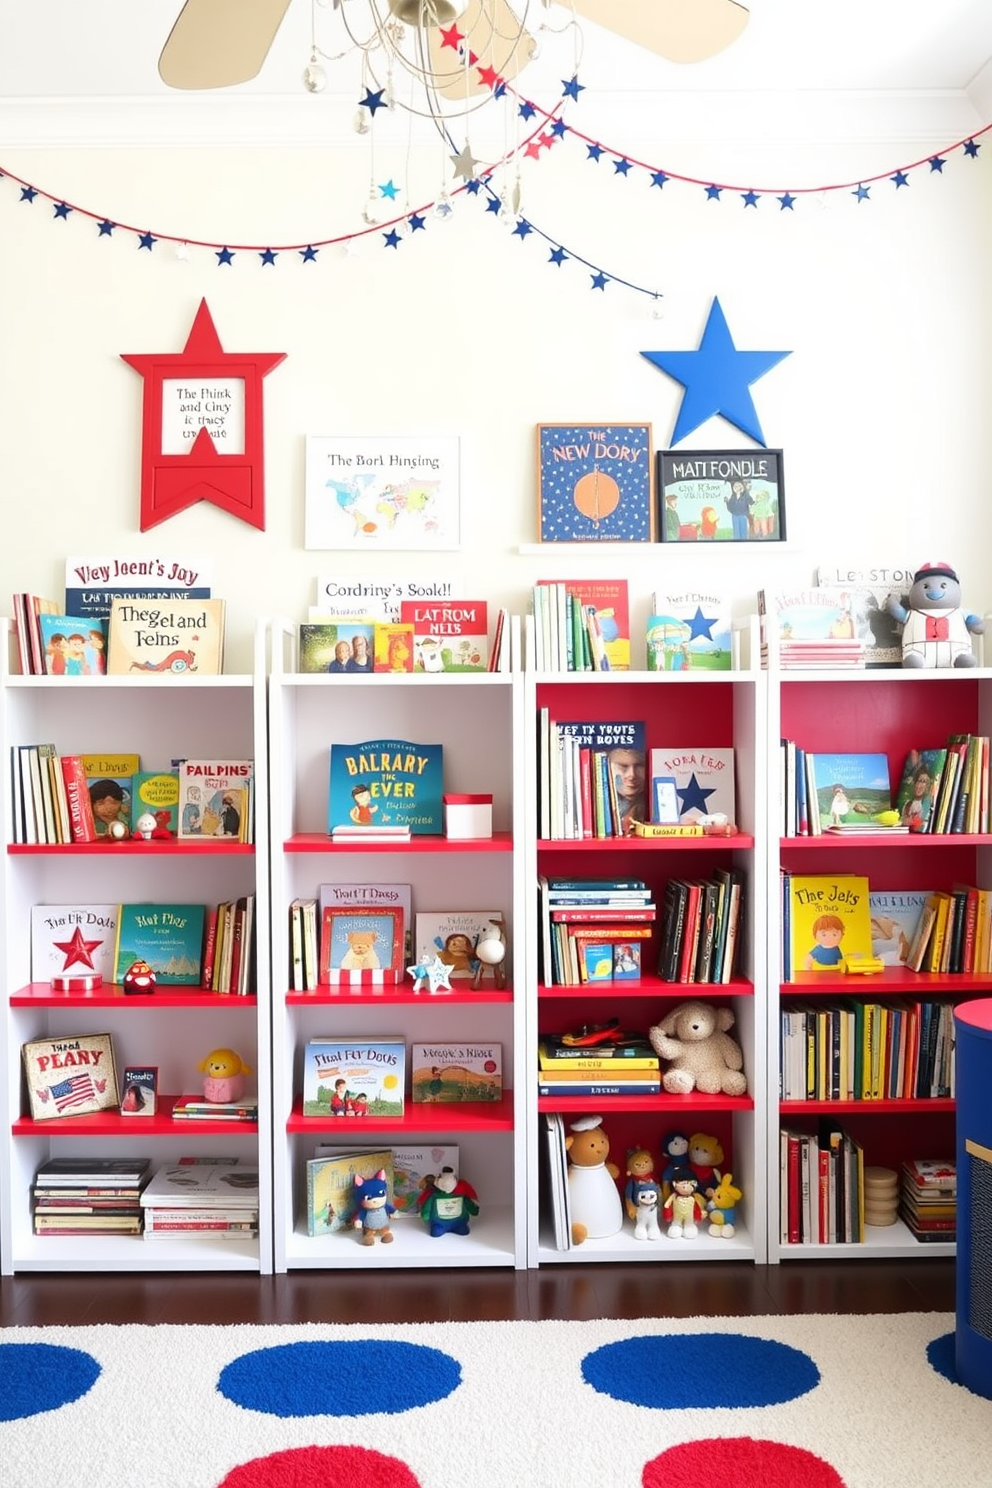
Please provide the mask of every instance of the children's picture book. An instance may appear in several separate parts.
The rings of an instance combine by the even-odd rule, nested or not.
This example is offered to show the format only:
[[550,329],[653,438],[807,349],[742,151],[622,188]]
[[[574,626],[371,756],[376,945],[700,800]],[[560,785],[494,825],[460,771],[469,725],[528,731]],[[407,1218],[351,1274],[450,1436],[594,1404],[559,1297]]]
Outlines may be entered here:
[[654,799],[654,781],[675,781],[675,791],[678,803],[678,824],[691,825],[703,817],[724,814],[731,823],[736,820],[734,749],[729,747],[656,746],[650,750],[650,773]]
[[581,760],[582,750],[588,750],[592,754],[606,753],[606,778],[611,795],[615,795],[621,836],[629,820],[647,821],[648,817],[648,801],[646,771],[645,724],[643,720],[559,721],[555,723],[560,738],[572,738]]
[[393,1202],[398,1213],[417,1213],[417,1200],[433,1179],[446,1167],[450,1168],[457,1177],[459,1169],[459,1148],[457,1144],[443,1145],[438,1144],[427,1147],[413,1145],[393,1147],[392,1152],[393,1173]]
[[817,585],[824,593],[842,595],[851,612],[855,637],[864,644],[864,665],[869,668],[902,667],[902,625],[886,608],[891,599],[905,606],[912,583],[912,571],[901,574],[893,569],[891,579],[872,581],[859,577],[848,579],[839,577],[843,573],[856,573],[858,571],[820,567],[817,571]]
[[133,811],[133,778],[141,765],[138,753],[92,753],[79,756],[86,780],[97,837],[109,835],[114,824],[120,822],[130,832],[135,815]]
[[247,842],[253,838],[251,819],[253,773],[253,761],[244,759],[209,760],[184,758],[177,763],[179,786],[179,836],[181,840],[202,842],[220,839]]
[[132,964],[137,961],[145,962],[154,973],[157,987],[200,986],[206,906],[201,904],[150,903],[124,903],[119,906],[113,981],[120,984]]
[[[631,665],[631,644],[629,586],[627,578],[612,579],[538,580],[534,590],[536,637],[540,669],[563,670],[629,670]],[[584,667],[575,656],[576,620],[575,607],[577,603],[580,614],[591,618],[595,642],[602,650],[601,665]]]
[[156,674],[180,675],[184,674],[219,675],[223,669],[225,614],[225,601],[220,599],[190,599],[179,597],[161,601],[114,598],[111,603],[108,625],[108,656],[107,671],[109,675]]
[[107,620],[68,614],[54,615],[41,613],[37,616],[43,651],[45,673],[51,677],[105,675],[107,668]]
[[756,450],[660,450],[657,456],[661,535],[665,543],[748,542],[780,542],[786,538],[785,498],[781,450],[766,449]]
[[887,755],[880,753],[819,753],[807,752],[806,757],[808,777],[812,784],[815,801],[812,814],[822,829],[847,825],[869,826],[878,815],[893,808]]
[[322,883],[318,889],[320,919],[322,923],[325,909],[333,907],[349,910],[362,909],[400,909],[403,917],[403,928],[404,964],[411,958],[413,949],[412,940],[413,919],[412,912],[412,886],[408,884],[364,882]]
[[370,619],[357,618],[323,623],[304,623],[299,626],[299,672],[304,673],[321,673],[357,675],[372,673],[375,622]]
[[107,984],[115,981],[115,954],[119,906],[115,904],[73,904],[69,905],[35,905],[31,907],[31,980],[39,982],[49,981],[53,976],[98,973]]
[[887,965],[907,965],[911,946],[927,900],[932,890],[910,891],[892,891],[870,890],[869,899],[872,939],[872,954]]
[[415,1043],[411,1045],[411,1098],[414,1103],[497,1102],[502,1096],[502,1044],[485,1041],[466,1042]]
[[843,970],[843,963],[872,956],[872,931],[868,878],[860,875],[793,875],[788,878],[788,916],[790,928],[790,980],[796,980],[811,973]]
[[339,619],[371,619],[376,622],[399,622],[401,604],[407,600],[438,602],[461,598],[463,591],[462,581],[435,577],[426,572],[418,576],[360,579],[352,575],[320,575],[316,582],[317,603],[308,608],[308,621],[323,623]]
[[320,1146],[317,1155],[306,1162],[306,1207],[308,1235],[314,1237],[349,1230],[358,1211],[354,1182],[356,1175],[364,1180],[384,1171],[390,1188],[390,1202],[392,1202],[393,1174],[393,1158],[391,1150],[387,1148],[346,1150]]
[[646,638],[647,650],[646,659],[648,671],[727,670],[731,669],[731,615],[729,599],[692,590],[671,594],[659,591],[654,594],[652,613],[647,622]]
[[323,984],[398,981],[404,977],[404,912],[401,906],[354,906],[328,905],[322,910],[319,955],[319,982]]
[[124,1069],[121,1084],[121,1094],[120,1109],[122,1116],[154,1116],[157,1111],[158,1067],[145,1065],[143,1066],[129,1066]]
[[171,556],[116,553],[84,557],[72,555],[65,559],[65,612],[91,619],[108,619],[114,597],[141,601],[170,599],[177,596],[195,600],[210,598],[212,577],[209,566],[193,555]]
[[436,956],[448,969],[448,981],[468,980],[474,977],[479,964],[474,956],[475,944],[481,932],[489,927],[492,920],[504,921],[502,911],[486,910],[465,910],[461,911],[417,911],[415,919],[415,959],[420,964],[430,964]]
[[414,629],[412,623],[394,622],[376,622],[374,630],[374,647],[373,670],[378,673],[391,674],[412,673],[414,669],[415,650]]
[[438,743],[417,743],[401,739],[379,738],[352,744],[332,744],[330,748],[328,830],[347,825],[408,828],[413,835],[440,835],[443,830],[443,746]]
[[419,672],[471,672],[487,670],[489,654],[488,639],[488,605],[486,600],[430,601],[403,601],[400,610],[400,621],[412,625],[414,638],[414,671]]
[[174,836],[178,836],[180,820],[179,801],[179,773],[177,768],[155,771],[137,771],[132,778],[132,826],[143,815],[150,814],[155,817],[157,825],[166,829]]
[[14,593],[13,598],[13,612],[20,670],[23,675],[46,675],[46,659],[41,637],[40,620],[41,615],[54,615],[74,613],[69,605],[62,607],[57,601],[28,593]]
[[307,436],[305,467],[305,547],[315,549],[373,553],[385,550],[453,550],[460,547],[460,448],[457,436],[429,435],[405,436]]
[[907,753],[896,795],[895,806],[900,814],[900,821],[912,832],[928,832],[932,830],[932,816],[947,757],[947,748],[912,750]]
[[30,1041],[21,1046],[31,1117],[37,1121],[87,1114],[119,1106],[119,1096],[112,1038],[108,1032],[50,1037]]
[[762,589],[758,591],[758,613],[777,633],[781,644],[812,641],[821,643],[852,642],[857,640],[851,590],[833,587],[778,591]]
[[651,424],[575,425],[565,423],[537,425],[538,539],[543,543],[606,542],[652,542],[654,538]]
[[209,1207],[257,1211],[259,1206],[259,1170],[253,1163],[228,1156],[186,1156],[158,1167],[141,1193],[141,1208],[198,1209]]
[[304,1116],[353,1118],[402,1116],[405,1102],[406,1044],[402,1037],[377,1037],[363,1039],[359,1037],[339,1040],[313,1039],[307,1042],[304,1052],[302,1110]]

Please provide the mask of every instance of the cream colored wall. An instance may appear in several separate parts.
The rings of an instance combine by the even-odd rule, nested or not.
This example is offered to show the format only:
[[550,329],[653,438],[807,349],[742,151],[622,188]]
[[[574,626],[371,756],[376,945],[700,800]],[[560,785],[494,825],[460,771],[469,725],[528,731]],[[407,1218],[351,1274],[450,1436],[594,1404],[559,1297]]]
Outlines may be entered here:
[[[16,184],[0,182],[0,491],[6,536],[0,552],[0,602],[17,588],[60,596],[65,554],[178,552],[209,556],[229,607],[229,666],[247,667],[256,614],[304,618],[319,573],[464,575],[464,593],[524,611],[534,578],[624,573],[631,579],[636,627],[656,585],[723,587],[745,614],[758,586],[809,582],[817,561],[917,563],[939,557],[958,564],[970,608],[992,609],[987,433],[992,306],[987,269],[992,143],[973,161],[951,153],[941,175],[918,169],[904,190],[883,182],[860,207],[846,191],[800,199],[791,213],[771,199],[747,210],[732,191],[711,203],[700,186],[651,189],[645,176],[624,179],[572,143],[525,170],[523,212],[552,239],[606,271],[662,292],[663,319],[651,319],[649,299],[613,285],[598,293],[581,265],[548,266],[548,244],[507,234],[477,200],[460,198],[454,217],[386,250],[374,234],[353,257],[331,247],[305,268],[293,252],[266,268],[248,251],[220,269],[211,250],[193,247],[186,263],[162,242],[150,254],[120,230],[108,242],[81,213],[56,222],[50,202],[21,203]],[[534,425],[544,421],[650,420],[658,448],[669,443],[682,389],[639,355],[643,349],[695,350],[714,294],[719,296],[739,349],[790,349],[792,354],[751,388],[767,445],[784,449],[790,541],[773,549],[535,548]],[[0,166],[98,215],[157,232],[236,243],[304,242],[356,230],[370,168],[363,149],[127,149],[0,151]],[[137,529],[142,381],[119,354],[181,352],[201,296],[206,297],[226,351],[285,351],[287,359],[265,378],[267,529],[263,534],[204,503],[143,534]],[[307,551],[303,545],[304,436],[313,434],[433,432],[462,437],[463,545],[461,553],[369,557]],[[835,145],[679,144],[677,169],[706,178],[781,187],[855,179],[932,154],[940,138]],[[749,445],[746,436],[717,418],[688,438],[681,449]],[[672,160],[656,142],[640,158]]]

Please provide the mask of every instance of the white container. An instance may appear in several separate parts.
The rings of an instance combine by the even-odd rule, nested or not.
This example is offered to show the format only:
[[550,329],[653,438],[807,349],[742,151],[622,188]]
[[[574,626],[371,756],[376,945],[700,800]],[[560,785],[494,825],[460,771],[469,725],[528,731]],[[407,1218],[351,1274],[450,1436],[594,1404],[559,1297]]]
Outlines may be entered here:
[[475,839],[492,837],[492,804],[493,798],[491,794],[445,794],[443,798],[445,825],[445,836],[450,839]]

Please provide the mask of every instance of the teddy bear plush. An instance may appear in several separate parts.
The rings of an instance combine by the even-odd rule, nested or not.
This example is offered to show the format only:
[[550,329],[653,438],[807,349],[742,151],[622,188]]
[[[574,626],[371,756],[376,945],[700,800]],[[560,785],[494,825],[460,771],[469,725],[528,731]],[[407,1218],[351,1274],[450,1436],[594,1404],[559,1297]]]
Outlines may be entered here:
[[663,1089],[669,1094],[687,1094],[695,1090],[708,1094],[743,1095],[747,1089],[740,1046],[726,1031],[734,1024],[734,1016],[730,1008],[719,1008],[701,1001],[691,1000],[675,1006],[662,1021],[649,1030],[649,1038],[653,1048],[668,1065],[662,1078]]

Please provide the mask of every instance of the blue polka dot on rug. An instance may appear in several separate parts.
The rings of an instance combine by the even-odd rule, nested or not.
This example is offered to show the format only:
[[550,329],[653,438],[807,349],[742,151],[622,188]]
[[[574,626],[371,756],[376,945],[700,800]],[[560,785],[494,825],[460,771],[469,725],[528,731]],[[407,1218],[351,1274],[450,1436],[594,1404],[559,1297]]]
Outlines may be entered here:
[[583,1379],[600,1393],[623,1402],[657,1409],[742,1408],[781,1404],[804,1395],[820,1384],[820,1373],[809,1354],[778,1341],[732,1333],[711,1333],[637,1336],[602,1346],[584,1357],[581,1368]]
[[451,1355],[427,1346],[386,1339],[367,1339],[351,1341],[305,1341],[251,1351],[229,1362],[220,1373],[217,1390],[236,1405],[270,1415],[289,1418],[320,1415],[355,1416],[402,1413],[444,1399],[461,1385],[461,1366]]
[[86,1395],[101,1374],[101,1367],[90,1353],[73,1348],[40,1343],[11,1343],[0,1345],[0,1420],[13,1421],[56,1410]]

